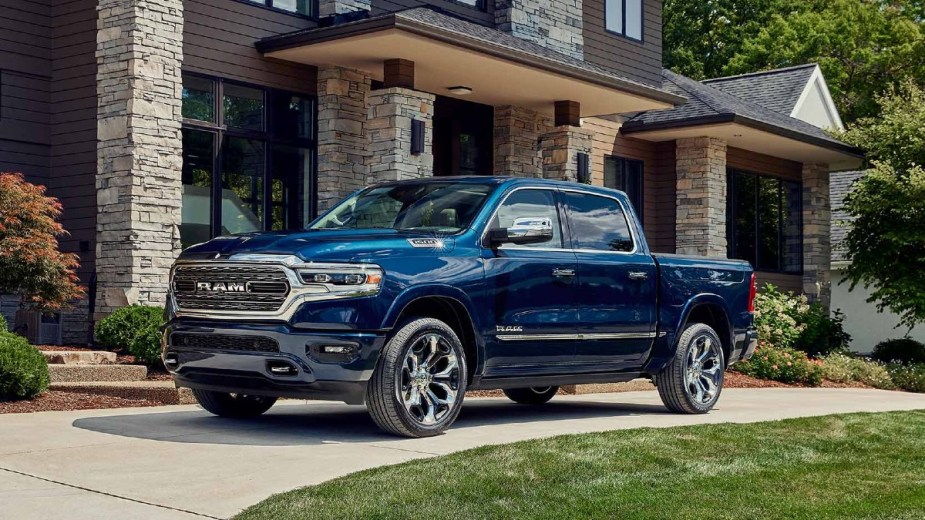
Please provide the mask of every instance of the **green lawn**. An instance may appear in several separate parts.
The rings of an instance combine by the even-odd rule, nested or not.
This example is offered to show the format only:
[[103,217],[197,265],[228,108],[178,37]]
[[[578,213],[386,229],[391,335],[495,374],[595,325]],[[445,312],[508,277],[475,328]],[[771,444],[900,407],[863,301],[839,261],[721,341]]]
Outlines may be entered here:
[[346,518],[489,519],[532,518],[561,520],[575,518],[641,519],[843,519],[848,518],[925,519],[925,412],[896,413],[843,415],[742,425],[729,424],[661,429],[645,429],[570,436],[475,449],[446,456],[360,472],[316,486],[277,495],[243,512],[237,519]]

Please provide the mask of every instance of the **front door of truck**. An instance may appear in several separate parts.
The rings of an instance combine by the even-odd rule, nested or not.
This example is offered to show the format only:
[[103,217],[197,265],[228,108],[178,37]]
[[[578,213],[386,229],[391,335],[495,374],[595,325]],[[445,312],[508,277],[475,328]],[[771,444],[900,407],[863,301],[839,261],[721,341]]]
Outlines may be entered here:
[[497,247],[484,247],[482,256],[485,263],[486,283],[495,329],[486,342],[485,377],[497,377],[561,373],[574,356],[578,321],[577,298],[577,265],[575,253],[566,247],[557,190],[528,188],[511,191],[500,205],[487,230],[510,228],[516,219],[550,219],[554,234],[550,241],[528,245],[505,244]]
[[575,360],[578,367],[593,367],[594,371],[636,368],[649,351],[654,339],[657,314],[657,275],[655,262],[631,230],[631,222],[622,203],[615,198],[578,191],[562,191],[562,198],[567,211],[571,242],[576,254],[578,263],[579,324],[578,331],[582,338],[577,346]]

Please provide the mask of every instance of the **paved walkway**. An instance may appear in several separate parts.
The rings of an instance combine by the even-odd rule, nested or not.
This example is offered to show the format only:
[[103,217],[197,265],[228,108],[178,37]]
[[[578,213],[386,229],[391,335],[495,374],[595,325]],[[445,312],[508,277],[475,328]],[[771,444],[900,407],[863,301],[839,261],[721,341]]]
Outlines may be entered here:
[[854,389],[726,389],[716,410],[705,416],[668,415],[654,391],[558,397],[543,407],[525,407],[500,399],[470,399],[453,429],[444,436],[426,439],[399,439],[380,434],[362,408],[339,404],[290,402],[277,405],[267,415],[256,421],[225,420],[213,417],[194,406],[0,415],[0,517],[21,520],[53,518],[186,519],[227,518],[274,493],[320,482],[358,470],[453,452],[472,447],[568,433],[723,422],[750,422],[847,412],[925,409],[925,395]]

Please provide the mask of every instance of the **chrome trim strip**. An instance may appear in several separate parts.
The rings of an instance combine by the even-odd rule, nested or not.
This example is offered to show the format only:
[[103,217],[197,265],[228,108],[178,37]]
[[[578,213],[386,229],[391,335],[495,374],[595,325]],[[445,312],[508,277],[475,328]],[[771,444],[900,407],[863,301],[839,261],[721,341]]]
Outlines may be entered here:
[[654,331],[649,333],[587,333],[571,334],[567,333],[555,334],[520,334],[516,335],[508,334],[497,334],[496,337],[501,341],[563,341],[586,340],[627,339],[650,339],[655,338],[657,334]]

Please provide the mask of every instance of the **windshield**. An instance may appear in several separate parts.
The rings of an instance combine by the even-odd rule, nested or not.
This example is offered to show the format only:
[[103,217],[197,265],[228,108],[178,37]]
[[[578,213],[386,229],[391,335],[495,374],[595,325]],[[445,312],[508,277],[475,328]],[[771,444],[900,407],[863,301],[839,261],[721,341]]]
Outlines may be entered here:
[[311,225],[308,229],[397,229],[455,233],[467,228],[494,186],[482,184],[439,182],[405,183],[371,188],[358,193],[341,202],[328,213]]

